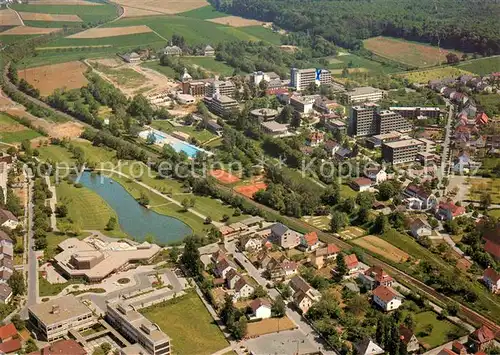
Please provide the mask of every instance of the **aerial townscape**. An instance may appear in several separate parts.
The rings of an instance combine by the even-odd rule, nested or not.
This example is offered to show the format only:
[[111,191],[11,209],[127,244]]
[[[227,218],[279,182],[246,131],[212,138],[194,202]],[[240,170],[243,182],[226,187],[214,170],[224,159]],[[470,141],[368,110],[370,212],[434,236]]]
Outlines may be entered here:
[[0,0],[0,354],[79,355],[302,355],[500,355],[500,25],[499,1],[433,0],[186,0]]

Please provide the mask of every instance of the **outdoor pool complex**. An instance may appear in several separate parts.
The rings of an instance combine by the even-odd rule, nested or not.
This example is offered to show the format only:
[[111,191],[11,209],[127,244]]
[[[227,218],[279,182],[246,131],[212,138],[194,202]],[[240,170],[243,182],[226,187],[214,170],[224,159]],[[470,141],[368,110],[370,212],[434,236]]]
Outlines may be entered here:
[[209,155],[212,155],[212,153],[188,143],[181,140],[163,132],[153,129],[150,129],[140,132],[139,136],[144,139],[148,138],[149,134],[153,134],[155,138],[155,144],[162,146],[165,144],[171,145],[174,150],[178,153],[182,151],[191,158],[195,157],[198,152],[203,152]]

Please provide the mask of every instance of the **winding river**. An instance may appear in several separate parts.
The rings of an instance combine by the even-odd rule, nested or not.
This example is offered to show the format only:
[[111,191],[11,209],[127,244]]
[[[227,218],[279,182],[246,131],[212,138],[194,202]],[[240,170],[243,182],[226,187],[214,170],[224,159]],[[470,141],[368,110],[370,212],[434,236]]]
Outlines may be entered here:
[[140,205],[127,191],[123,186],[112,179],[108,177],[100,175],[94,175],[89,172],[84,172],[78,181],[84,186],[97,193],[114,209],[118,216],[118,221],[122,230],[135,239],[139,241],[144,240],[147,235],[153,235],[156,243],[165,244],[181,240],[186,236],[192,234],[191,228],[183,222],[173,217],[163,215],[147,209]]

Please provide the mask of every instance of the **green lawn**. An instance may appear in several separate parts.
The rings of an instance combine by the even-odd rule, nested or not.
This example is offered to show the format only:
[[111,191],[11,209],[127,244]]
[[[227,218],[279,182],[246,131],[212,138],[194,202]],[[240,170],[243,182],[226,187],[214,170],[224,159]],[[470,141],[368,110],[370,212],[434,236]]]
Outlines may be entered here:
[[119,225],[112,231],[105,231],[106,225],[111,217],[114,217],[118,220],[117,214],[98,194],[84,187],[78,188],[73,185],[66,182],[61,182],[56,187],[56,191],[58,202],[64,203],[68,208],[68,217],[74,222],[81,222],[81,229],[96,230],[101,230],[107,235],[121,237],[127,237],[120,229]]
[[203,7],[182,13],[179,14],[179,16],[195,18],[200,19],[210,19],[224,17],[230,16],[228,14],[221,12],[217,11],[215,8],[210,5]]
[[36,149],[39,151],[39,158],[44,161],[63,162],[70,163],[74,161],[73,156],[67,149],[61,146],[53,145],[43,146]]
[[229,344],[224,337],[222,333],[196,293],[190,292],[188,294],[161,304],[139,310],[147,318],[154,323],[158,324],[161,329],[172,338],[172,342],[173,352],[178,355],[186,355],[199,354],[197,355],[211,354],[228,346]]
[[358,192],[354,191],[349,185],[345,184],[341,184],[340,187],[340,193],[342,198],[354,197],[355,198],[358,194]]
[[21,12],[30,12],[52,14],[72,14],[77,15],[86,23],[104,23],[116,17],[117,17],[117,11],[115,5],[102,3],[102,5],[96,6],[65,5],[64,6],[54,5],[23,4],[14,4],[10,7]]
[[140,64],[143,66],[157,71],[166,76],[170,78],[176,78],[177,74],[172,68],[168,66],[164,66],[160,65],[160,63],[156,61],[152,62],[147,62]]
[[18,64],[18,68],[27,68],[53,64],[65,63],[65,62],[81,60],[87,58],[97,58],[112,57],[116,56],[116,48],[110,47],[95,48],[89,47],[87,48],[76,48],[58,49],[36,50],[35,56],[27,56]]
[[[432,311],[423,312],[415,315],[416,325],[415,334],[420,342],[423,344],[426,349],[432,349],[449,341],[460,337],[466,334],[466,331],[447,320],[439,320],[436,313]],[[433,327],[432,331],[429,335],[423,336],[421,334],[423,330],[430,323]],[[448,333],[453,336],[448,337]]]
[[84,284],[83,280],[73,279],[68,280],[68,282],[62,283],[52,284],[45,279],[41,274],[41,272],[39,272],[39,296],[42,297],[49,296],[53,296],[58,294],[65,288],[70,285],[75,284]]
[[175,127],[167,121],[160,120],[156,120],[152,122],[151,126],[157,129],[167,133],[174,131],[178,131],[189,134],[189,135],[197,140],[200,144],[209,140],[216,136],[208,130],[197,130],[196,127],[189,126]]
[[[86,141],[71,141],[71,143],[74,147],[78,147],[83,150],[86,161],[95,164],[109,162],[116,162],[116,153],[108,148],[104,147],[97,147]],[[53,145],[38,147],[40,154],[40,159],[45,160],[50,160],[55,162],[74,163],[73,154],[68,149],[62,146]]]
[[183,57],[182,60],[188,63],[202,67],[206,70],[212,73],[224,76],[232,76],[233,73],[235,69],[228,65],[223,62],[215,60],[215,58],[209,57]]
[[30,140],[35,138],[41,136],[39,133],[29,128],[22,125],[12,118],[4,113],[0,113],[0,141],[7,143],[19,143],[26,139]]
[[498,72],[500,65],[500,56],[493,56],[495,57],[490,57],[477,59],[469,61],[456,65],[461,69],[480,75],[484,75],[489,74],[493,72]]

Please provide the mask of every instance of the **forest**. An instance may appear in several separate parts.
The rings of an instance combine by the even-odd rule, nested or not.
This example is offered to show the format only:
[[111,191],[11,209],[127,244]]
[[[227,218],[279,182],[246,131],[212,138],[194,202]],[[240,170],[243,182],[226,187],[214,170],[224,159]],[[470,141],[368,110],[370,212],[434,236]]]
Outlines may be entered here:
[[217,10],[245,17],[271,22],[285,30],[321,36],[337,45],[354,50],[362,49],[362,39],[382,35],[402,38],[460,50],[469,53],[476,52],[485,55],[500,54],[500,28],[497,22],[500,15],[500,3],[493,0],[487,0],[475,2],[464,0],[331,0],[304,1],[298,0],[210,0]]

